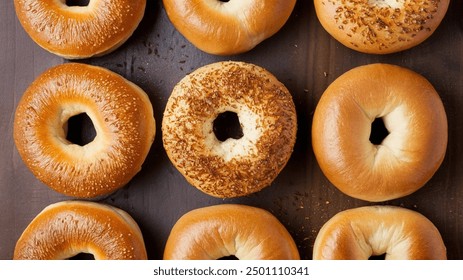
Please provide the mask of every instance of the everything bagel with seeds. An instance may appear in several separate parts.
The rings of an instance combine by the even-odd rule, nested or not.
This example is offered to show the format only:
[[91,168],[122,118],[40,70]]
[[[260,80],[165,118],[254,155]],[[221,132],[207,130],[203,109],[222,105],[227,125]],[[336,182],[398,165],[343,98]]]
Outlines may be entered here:
[[[175,87],[167,103],[162,122],[163,143],[168,156],[176,168],[183,174],[187,181],[200,190],[215,197],[235,197],[249,195],[270,185],[287,163],[292,153],[296,138],[297,124],[297,117],[292,97],[287,88],[268,71],[254,64],[230,61],[210,64],[202,67],[183,78]],[[215,120],[221,115],[228,112],[236,114],[242,131],[241,137],[219,140],[214,131]]]
[[314,3],[317,16],[324,29],[337,40],[347,47],[364,53],[385,54],[402,51],[413,47],[421,43],[433,34],[445,16],[449,5],[449,0],[330,0],[315,0]]

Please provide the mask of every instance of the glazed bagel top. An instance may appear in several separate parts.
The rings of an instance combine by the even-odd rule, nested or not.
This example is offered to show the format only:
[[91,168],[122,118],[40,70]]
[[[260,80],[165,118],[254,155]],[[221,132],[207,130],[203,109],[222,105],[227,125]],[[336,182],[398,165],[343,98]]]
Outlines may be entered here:
[[16,12],[20,22],[25,30],[36,43],[50,52],[69,59],[80,59],[109,53],[125,42],[134,32],[144,15],[146,0],[90,0],[88,6],[67,6],[65,0],[14,0]]
[[[14,123],[14,138],[17,149],[24,162],[37,178],[53,189],[64,194],[77,197],[94,197],[112,192],[128,183],[140,169],[155,138],[155,122],[151,103],[146,93],[137,86],[119,75],[104,68],[76,63],[69,63],[53,67],[41,74],[26,90],[16,109]],[[96,132],[95,138],[88,144],[81,146],[67,140],[66,130],[69,118],[85,112],[91,120]]]
[[433,34],[446,14],[450,0],[326,0],[315,0],[314,2],[317,16],[325,30],[345,46],[360,52],[379,54],[393,53],[411,48],[419,44]]
[[[317,160],[324,174],[338,189],[350,196],[369,201],[383,201],[397,198],[410,194],[423,186],[434,174],[442,163],[446,153],[448,134],[446,113],[442,101],[433,86],[422,76],[410,70],[397,66],[382,64],[372,64],[355,68],[343,74],[328,87],[321,97],[314,114],[312,128],[312,145]],[[373,121],[378,118],[382,119],[389,134],[378,145],[370,142]]]
[[[210,64],[202,67],[183,78],[175,87],[167,103],[162,123],[163,143],[169,158],[190,183],[204,192],[217,197],[233,197],[246,195],[260,190],[271,183],[287,163],[293,150],[297,128],[297,117],[291,95],[284,85],[265,69],[252,64],[231,61]],[[244,135],[239,139],[228,139],[220,142],[213,131],[213,121],[223,112],[236,112]]]
[[24,231],[17,242],[14,253],[14,259],[47,260],[61,260],[70,258],[80,253],[91,253],[96,260],[103,259],[121,260],[138,259],[147,259],[147,255],[142,234],[137,224],[129,214],[122,210],[112,206],[93,202],[79,201],[65,201],[50,205],[37,215]]
[[300,258],[295,242],[284,226],[271,214],[267,211],[259,208],[249,206],[232,204],[221,204],[192,210],[181,217],[173,227],[166,244],[164,255],[164,259],[183,260],[187,259],[196,260],[213,260],[229,256],[234,256],[242,260],[296,260]]
[[385,259],[396,260],[416,259],[425,260],[446,260],[446,248],[439,232],[432,222],[420,213],[403,208],[391,206],[366,206],[340,212],[323,225],[316,238],[313,254],[313,260],[327,259],[350,260],[366,260],[373,256],[380,256],[385,254]]
[[172,23],[182,35],[198,48],[205,52],[218,55],[230,55],[245,52],[253,48],[258,44],[276,33],[287,21],[295,5],[296,0],[255,0],[251,1],[243,0],[232,0],[228,1],[212,0],[192,0],[188,1],[168,0],[163,0],[167,14]]

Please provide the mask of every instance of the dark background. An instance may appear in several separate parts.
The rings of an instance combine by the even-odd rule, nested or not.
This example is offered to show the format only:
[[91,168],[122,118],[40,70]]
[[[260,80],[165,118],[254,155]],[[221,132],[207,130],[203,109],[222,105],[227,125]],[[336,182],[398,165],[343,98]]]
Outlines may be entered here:
[[[462,1],[451,1],[448,13],[437,31],[421,45],[404,52],[388,55],[371,55],[359,53],[346,48],[337,42],[326,33],[317,20],[312,0],[298,0],[294,11],[286,25],[275,35],[245,54],[227,57],[209,55],[198,50],[176,31],[167,18],[161,1],[148,0],[145,17],[132,37],[116,51],[103,57],[79,61],[105,67],[118,73],[137,84],[147,92],[153,104],[157,126],[156,139],[141,171],[128,185],[112,194],[98,200],[121,208],[130,213],[139,224],[144,236],[148,253],[150,259],[161,259],[165,243],[172,226],[181,215],[194,208],[224,203],[240,203],[268,209],[285,225],[296,241],[302,258],[311,259],[314,240],[319,229],[333,215],[345,209],[372,204],[346,196],[333,187],[321,172],[312,152],[310,134],[313,112],[322,93],[331,82],[346,71],[356,66],[378,62],[390,63],[407,67],[425,76],[435,87],[441,96],[448,116],[449,128],[449,141],[446,157],[441,167],[427,184],[415,193],[406,197],[378,204],[397,205],[418,211],[428,217],[439,229],[447,247],[449,259],[463,259],[463,128],[463,5]],[[286,167],[270,187],[250,196],[236,199],[220,199],[211,197],[190,186],[170,162],[162,146],[160,126],[165,105],[173,87],[186,74],[203,65],[222,60],[237,60],[249,62],[265,67],[287,86],[293,96],[298,114],[298,133],[294,152]],[[0,1],[0,228],[0,259],[11,259],[16,241],[29,222],[45,207],[51,203],[70,199],[51,190],[36,179],[23,163],[15,148],[12,136],[14,112],[22,93],[37,76],[50,67],[67,61],[44,51],[34,43],[23,30],[15,15],[13,1]]]

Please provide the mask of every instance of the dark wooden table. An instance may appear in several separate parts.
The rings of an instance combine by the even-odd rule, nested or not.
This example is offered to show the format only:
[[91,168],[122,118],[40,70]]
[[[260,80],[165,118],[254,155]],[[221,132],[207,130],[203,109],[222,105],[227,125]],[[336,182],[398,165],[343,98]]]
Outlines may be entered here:
[[[314,240],[319,229],[331,216],[344,209],[373,204],[351,198],[339,192],[322,174],[312,152],[310,134],[313,112],[322,93],[331,82],[344,72],[356,66],[378,62],[390,63],[407,67],[425,76],[435,87],[441,96],[448,116],[449,128],[448,150],[443,164],[431,180],[420,190],[409,196],[379,204],[398,205],[420,212],[429,218],[439,229],[447,246],[449,259],[463,259],[463,20],[463,1],[451,1],[449,11],[441,25],[431,38],[411,50],[389,55],[367,55],[345,48],[328,35],[317,20],[311,0],[299,0],[290,19],[281,31],[251,51],[237,56],[223,57],[205,54],[194,47],[176,31],[167,18],[161,1],[149,0],[145,17],[132,37],[116,51],[104,57],[79,61],[105,67],[118,73],[142,87],[149,95],[153,105],[157,122],[157,133],[155,141],[141,172],[125,187],[99,200],[119,207],[129,212],[139,224],[142,230],[150,259],[160,259],[171,227],[183,213],[199,207],[224,203],[239,203],[256,206],[269,210],[286,226],[296,241],[302,258],[311,259]],[[204,194],[188,184],[168,159],[162,145],[160,127],[163,112],[172,88],[183,76],[202,65],[221,60],[238,60],[254,63],[266,68],[279,78],[292,93],[298,114],[298,136],[293,155],[288,164],[271,186],[248,197],[233,199],[217,199]],[[16,18],[12,0],[0,2],[0,221],[0,259],[11,259],[17,239],[28,224],[43,208],[54,202],[71,199],[53,191],[38,181],[26,167],[16,151],[12,136],[13,118],[18,101],[27,87],[38,75],[51,66],[68,62],[41,49],[26,34]]]

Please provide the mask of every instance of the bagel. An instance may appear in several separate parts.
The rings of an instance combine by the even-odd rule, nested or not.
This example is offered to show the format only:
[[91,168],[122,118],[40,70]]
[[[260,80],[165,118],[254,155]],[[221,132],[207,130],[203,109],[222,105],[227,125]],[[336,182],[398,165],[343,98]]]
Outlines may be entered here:
[[112,206],[93,202],[75,201],[65,201],[50,205],[38,214],[27,227],[17,241],[14,253],[14,260],[64,260],[82,253],[92,254],[96,260],[128,260],[132,259],[147,260],[147,255],[142,234],[137,224],[129,214],[122,210]]
[[314,0],[315,10],[320,23],[326,31],[338,41],[347,47],[360,52],[375,54],[387,54],[402,51],[413,47],[421,43],[433,34],[446,14],[449,4],[449,0],[376,0],[372,1],[340,0]]
[[[446,113],[442,102],[432,85],[422,76],[410,70],[397,66],[385,64],[371,64],[353,69],[340,76],[324,92],[315,110],[312,127],[312,143],[315,156],[323,173],[340,191],[352,197],[368,201],[383,201],[398,198],[413,193],[424,185],[438,169],[446,154],[448,131]],[[389,134],[378,144],[373,144],[369,139],[372,132],[372,124],[377,118],[382,120]]]
[[[278,81],[271,73],[256,65],[240,62],[218,62],[200,68],[185,77],[175,86],[166,106],[162,123],[163,143],[168,156],[177,169],[183,174],[187,181],[200,190],[215,197],[234,197],[247,195],[258,191],[271,184],[289,160],[296,139],[297,121],[295,108],[291,95],[283,84]],[[219,140],[214,131],[214,122],[222,113],[231,112],[237,114],[243,135],[240,139],[229,138],[223,141]]]
[[296,260],[300,258],[295,242],[284,226],[271,214],[265,210],[250,206],[231,204],[224,204],[195,209],[185,214],[177,221],[171,231],[166,244],[164,254],[164,260],[212,260],[230,256],[234,256],[241,260],[281,260],[285,259]]
[[394,206],[366,206],[340,212],[323,225],[318,234],[314,243],[313,260],[366,260],[373,256],[385,255],[385,260],[443,260],[447,259],[445,245],[438,230],[431,221],[418,212]]
[[242,53],[250,50],[263,41],[278,32],[286,22],[290,16],[297,0],[258,0],[250,1],[192,0],[188,1],[168,0],[163,0],[164,6],[167,14],[174,27],[189,41],[195,46],[201,50],[208,53],[218,55],[229,55]]
[[39,46],[52,53],[68,59],[79,59],[102,55],[112,52],[125,42],[133,33],[143,18],[146,4],[146,0],[90,0],[87,6],[68,6],[65,0],[14,0],[15,8],[18,19],[26,32]]
[[[56,191],[69,196],[90,198],[110,193],[127,184],[140,169],[149,151],[155,135],[155,122],[151,103],[145,92],[137,86],[119,75],[101,67],[75,63],[70,63],[50,68],[38,77],[26,90],[17,107],[14,120],[14,139],[18,152],[26,165],[38,179]],[[66,140],[67,123],[70,118],[85,112],[94,124],[96,136],[90,143],[82,146]]]

